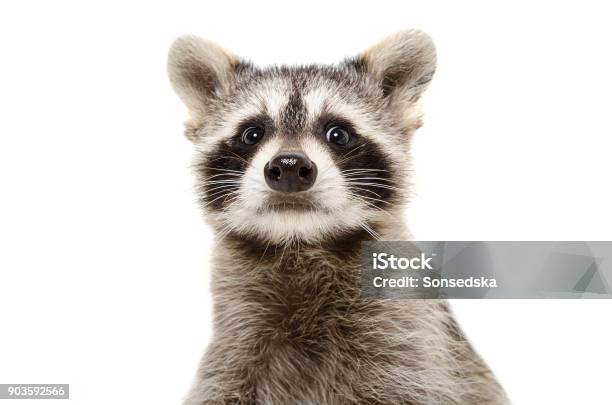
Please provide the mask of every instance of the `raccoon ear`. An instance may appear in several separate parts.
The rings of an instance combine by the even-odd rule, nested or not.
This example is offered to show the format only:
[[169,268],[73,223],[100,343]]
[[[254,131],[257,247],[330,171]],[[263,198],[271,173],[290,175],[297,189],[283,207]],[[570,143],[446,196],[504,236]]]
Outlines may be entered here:
[[199,117],[205,115],[211,102],[228,93],[232,84],[235,68],[238,63],[238,59],[214,43],[194,36],[182,36],[175,40],[169,51],[168,60],[168,69],[169,77],[175,91],[194,116]]
[[391,36],[371,47],[351,61],[356,67],[372,75],[382,88],[384,96],[389,98],[392,103],[397,102],[410,104],[418,99],[433,77],[436,67],[436,51],[433,42],[429,36],[420,30],[406,30]]

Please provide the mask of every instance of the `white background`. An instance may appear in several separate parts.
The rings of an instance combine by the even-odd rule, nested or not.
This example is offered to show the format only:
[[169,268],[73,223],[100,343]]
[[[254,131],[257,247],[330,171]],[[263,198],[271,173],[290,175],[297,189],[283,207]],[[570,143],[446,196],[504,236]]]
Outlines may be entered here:
[[[6,1],[0,7],[0,383],[71,383],[71,404],[177,404],[187,389],[211,332],[207,279],[211,236],[195,203],[189,166],[192,148],[181,132],[185,110],[167,83],[166,50],[176,35],[200,34],[259,64],[311,62],[330,63],[357,52],[396,30],[415,26],[429,32],[438,45],[439,71],[424,100],[425,125],[417,134],[414,146],[415,196],[407,219],[417,239],[427,240],[612,240],[611,147],[610,99],[612,95],[609,10],[603,2],[426,2],[356,2],[202,3],[54,2]],[[452,304],[471,341],[492,367],[516,404],[609,404],[612,301],[507,301],[457,301]]]

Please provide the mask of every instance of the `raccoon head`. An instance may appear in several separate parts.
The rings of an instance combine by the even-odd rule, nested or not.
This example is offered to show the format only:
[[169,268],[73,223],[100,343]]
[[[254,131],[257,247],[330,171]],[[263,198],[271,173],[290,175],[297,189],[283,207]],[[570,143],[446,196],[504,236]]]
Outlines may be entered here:
[[266,243],[283,244],[295,242],[316,243],[365,230],[375,237],[378,224],[401,220],[393,217],[406,199],[409,143],[412,134],[420,125],[419,98],[432,78],[436,66],[435,49],[429,37],[420,31],[408,30],[390,37],[357,56],[332,66],[304,66],[259,68],[234,56],[213,43],[194,37],[181,37],[172,45],[169,55],[169,75],[176,92],[189,109],[190,116],[186,124],[186,135],[195,145],[195,168],[198,190],[205,213],[219,233],[258,239]]

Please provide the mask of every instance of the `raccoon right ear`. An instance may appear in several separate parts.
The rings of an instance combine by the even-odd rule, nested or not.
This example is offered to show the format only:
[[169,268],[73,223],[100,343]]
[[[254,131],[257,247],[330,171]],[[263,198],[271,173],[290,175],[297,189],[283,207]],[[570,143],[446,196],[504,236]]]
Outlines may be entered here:
[[433,77],[436,67],[436,51],[433,42],[429,36],[421,31],[412,29],[400,32],[389,37],[368,49],[349,62],[358,69],[373,76],[381,88],[385,97],[389,99],[391,104],[397,104],[400,109],[407,108],[418,99]]
[[182,36],[175,40],[169,51],[168,60],[168,69],[169,77],[175,91],[188,108],[193,116],[201,118],[205,115],[211,105],[215,100],[228,93],[232,85],[235,68],[238,63],[238,59],[214,43],[195,36]]

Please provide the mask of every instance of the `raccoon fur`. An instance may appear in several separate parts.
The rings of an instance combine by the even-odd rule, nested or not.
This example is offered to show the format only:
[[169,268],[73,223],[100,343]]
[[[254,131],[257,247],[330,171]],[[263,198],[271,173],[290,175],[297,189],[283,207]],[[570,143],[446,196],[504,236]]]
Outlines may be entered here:
[[436,67],[436,51],[430,38],[420,31],[408,30],[390,37],[357,56],[333,66],[287,66],[260,68],[197,36],[177,38],[169,53],[169,75],[175,90],[190,111],[185,134],[195,145],[194,164],[198,193],[205,216],[216,235],[211,283],[214,302],[214,334],[185,403],[189,405],[222,404],[318,405],[371,404],[506,404],[507,398],[489,370],[467,342],[443,300],[373,300],[361,296],[359,288],[360,242],[371,240],[410,240],[409,230],[401,220],[409,189],[409,148],[412,135],[421,124],[419,98],[431,80]]

